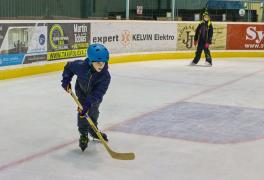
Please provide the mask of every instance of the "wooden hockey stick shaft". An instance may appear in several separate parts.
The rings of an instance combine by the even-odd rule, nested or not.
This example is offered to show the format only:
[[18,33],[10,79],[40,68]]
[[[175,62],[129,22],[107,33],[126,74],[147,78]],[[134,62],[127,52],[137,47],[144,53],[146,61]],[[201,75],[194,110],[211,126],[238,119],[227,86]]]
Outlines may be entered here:
[[[103,138],[101,134],[88,115],[89,114],[85,114],[85,117],[92,128],[97,135],[99,139],[105,148],[111,156],[112,158],[122,160],[133,160],[135,158],[135,154],[130,152],[128,153],[120,153],[116,152],[111,149]],[[83,108],[77,97],[70,88],[68,91],[73,98],[76,103],[81,110],[83,109]]]

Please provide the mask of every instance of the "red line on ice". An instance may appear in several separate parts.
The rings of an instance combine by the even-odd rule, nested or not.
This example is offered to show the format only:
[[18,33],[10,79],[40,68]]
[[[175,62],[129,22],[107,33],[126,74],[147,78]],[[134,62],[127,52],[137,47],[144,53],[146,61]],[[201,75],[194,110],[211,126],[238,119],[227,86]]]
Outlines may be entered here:
[[75,140],[62,144],[52,147],[48,149],[35,154],[33,154],[29,156],[16,160],[0,166],[0,171],[2,171],[9,168],[20,165],[20,164],[31,161],[32,160],[46,155],[53,152],[64,148],[75,143],[78,140]]

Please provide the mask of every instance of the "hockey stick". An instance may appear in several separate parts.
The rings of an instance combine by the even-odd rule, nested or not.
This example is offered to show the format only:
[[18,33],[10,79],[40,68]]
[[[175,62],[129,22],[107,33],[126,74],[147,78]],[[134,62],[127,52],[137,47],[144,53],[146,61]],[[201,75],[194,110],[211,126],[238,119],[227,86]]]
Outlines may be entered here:
[[[107,144],[105,140],[103,138],[101,134],[98,130],[96,126],[95,126],[93,122],[90,118],[86,112],[85,117],[92,128],[97,135],[99,139],[106,149],[111,156],[112,158],[122,160],[133,160],[135,158],[135,154],[133,153],[119,153],[112,150],[110,148]],[[78,99],[71,89],[68,91],[73,98],[76,103],[80,109],[84,109],[83,108]]]

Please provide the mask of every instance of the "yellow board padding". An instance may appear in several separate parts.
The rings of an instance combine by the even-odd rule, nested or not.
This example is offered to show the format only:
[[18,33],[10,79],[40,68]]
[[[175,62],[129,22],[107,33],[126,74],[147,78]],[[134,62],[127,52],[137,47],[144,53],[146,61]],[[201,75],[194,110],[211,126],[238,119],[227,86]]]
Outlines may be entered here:
[[0,70],[0,80],[15,78],[26,76],[34,75],[39,74],[51,72],[58,71],[62,70],[66,63],[67,62],[61,62],[59,63],[52,63],[40,65],[23,67],[14,69],[10,69]]
[[[190,52],[178,52],[164,53],[142,54],[123,55],[121,56],[112,56],[110,60],[110,64],[119,63],[134,62],[145,61],[162,60],[166,60],[187,59],[192,60],[194,56],[194,52]],[[64,62],[57,62],[38,65],[34,65],[16,68],[14,69],[6,69],[0,70],[0,80],[15,78],[26,76],[39,74],[57,71],[61,71],[65,65],[66,64],[65,60]],[[213,52],[211,53],[213,58],[220,58],[241,57],[260,57],[264,58],[264,51],[262,52],[258,51],[258,52],[243,51],[239,52],[230,52],[226,51],[228,52]]]
[[116,56],[111,58],[110,61],[111,64],[118,63],[134,62],[145,61],[161,60],[165,60],[186,59],[193,58],[194,56],[194,52],[186,52],[182,53],[162,53],[144,54],[136,54],[132,55]]
[[[172,53],[168,53],[148,54],[142,54],[128,55],[112,57],[110,62],[114,64],[115,63],[135,62],[142,61],[164,60],[171,60],[184,59],[188,59],[192,60],[194,58],[195,54],[195,52],[173,52]],[[212,58],[225,58],[240,57],[238,58],[247,57],[252,57],[250,58],[257,57],[263,57],[264,59],[264,51],[262,52],[224,52],[220,51],[222,52],[211,52]],[[204,54],[203,53],[202,58],[204,58]]]
[[213,58],[232,58],[236,57],[243,58],[252,58],[259,57],[264,58],[264,50],[263,52],[259,51],[246,51],[248,52],[244,51],[240,51],[242,52],[213,52],[211,53]]

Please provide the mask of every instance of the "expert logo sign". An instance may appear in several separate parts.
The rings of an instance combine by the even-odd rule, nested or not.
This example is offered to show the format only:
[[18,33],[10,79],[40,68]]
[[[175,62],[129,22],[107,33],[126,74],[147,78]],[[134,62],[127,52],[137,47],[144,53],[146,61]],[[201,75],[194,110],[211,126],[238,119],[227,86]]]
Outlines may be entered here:
[[120,42],[125,46],[132,42],[136,42],[153,41],[174,41],[175,37],[176,36],[168,34],[150,33],[133,33],[127,30],[124,30],[120,32],[121,33],[116,35],[100,36],[96,36],[92,38],[92,42],[95,43],[101,43],[106,44],[104,43]]
[[92,42],[95,43],[102,43],[102,44],[114,42],[118,42],[119,40],[119,35],[109,35],[107,36],[96,36],[92,38]]
[[171,51],[176,50],[176,45],[175,47],[177,29],[174,24],[167,24],[167,23],[160,25],[156,23],[151,23],[132,22],[124,23],[114,22],[100,23],[94,22],[96,23],[92,23],[91,30],[91,35],[90,39],[91,43],[100,43],[106,45],[111,52],[112,53],[120,53],[141,52],[164,51]]

